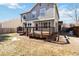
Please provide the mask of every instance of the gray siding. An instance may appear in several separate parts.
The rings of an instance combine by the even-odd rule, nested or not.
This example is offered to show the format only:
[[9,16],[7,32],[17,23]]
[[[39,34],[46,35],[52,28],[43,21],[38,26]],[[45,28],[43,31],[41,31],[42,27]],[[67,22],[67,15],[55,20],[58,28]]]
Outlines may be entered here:
[[[26,14],[26,19],[23,20],[34,20],[44,18],[53,18],[54,16],[54,9],[53,11],[54,7],[54,4],[52,3],[43,3],[40,5],[41,4],[37,4],[37,6],[32,9],[33,10],[28,13],[24,14],[25,16]],[[46,15],[42,16],[40,14],[41,11],[39,10],[43,9],[45,8],[47,10],[41,12],[46,12],[44,14]],[[35,17],[33,17],[33,14],[31,13],[36,12]]]

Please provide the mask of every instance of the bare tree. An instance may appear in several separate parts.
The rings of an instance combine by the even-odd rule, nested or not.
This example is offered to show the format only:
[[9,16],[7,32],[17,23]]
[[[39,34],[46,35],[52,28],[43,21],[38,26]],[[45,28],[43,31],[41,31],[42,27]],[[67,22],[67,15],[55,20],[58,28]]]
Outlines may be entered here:
[[[72,7],[70,9],[68,8],[70,11],[73,10],[73,15],[72,14],[69,14],[66,12],[66,14],[65,15],[71,18],[76,22],[78,21],[77,7],[78,5],[77,4],[72,4]],[[74,16],[73,16],[74,15]]]

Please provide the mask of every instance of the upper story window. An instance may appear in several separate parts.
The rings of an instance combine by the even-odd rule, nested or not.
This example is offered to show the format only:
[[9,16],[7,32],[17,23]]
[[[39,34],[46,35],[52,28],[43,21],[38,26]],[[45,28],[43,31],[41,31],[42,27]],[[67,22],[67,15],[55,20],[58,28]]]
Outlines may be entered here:
[[33,11],[32,14],[32,18],[36,18],[36,11]]
[[40,16],[45,16],[46,10],[46,8],[41,8],[40,11]]
[[27,17],[25,13],[23,16],[23,19],[27,19]]
[[32,14],[32,18],[35,18],[35,16],[36,15]]

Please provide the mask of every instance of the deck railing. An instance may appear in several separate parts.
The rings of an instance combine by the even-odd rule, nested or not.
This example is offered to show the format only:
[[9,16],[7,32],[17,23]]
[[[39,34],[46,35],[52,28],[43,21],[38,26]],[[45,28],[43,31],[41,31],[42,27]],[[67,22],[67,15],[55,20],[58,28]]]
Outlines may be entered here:
[[24,32],[26,32],[28,36],[28,33],[33,32],[31,33],[35,33],[35,31],[40,31],[41,32],[41,36],[45,30],[46,31],[50,34],[49,35],[53,33],[54,31],[55,33],[55,27],[25,27],[24,30]]

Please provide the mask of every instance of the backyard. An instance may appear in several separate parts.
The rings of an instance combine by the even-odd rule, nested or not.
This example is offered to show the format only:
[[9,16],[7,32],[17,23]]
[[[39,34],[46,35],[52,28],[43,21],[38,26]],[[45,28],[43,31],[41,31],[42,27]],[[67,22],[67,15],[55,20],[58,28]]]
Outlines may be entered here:
[[[63,44],[57,43],[47,42],[43,40],[38,39],[30,38],[26,36],[19,36],[19,35],[15,33],[10,33],[12,34],[1,34],[0,37],[0,55],[3,56],[28,56],[28,55],[32,56],[36,55],[34,56],[38,55],[43,56],[57,56],[62,55],[60,56],[65,55],[67,56],[72,55],[79,55],[79,45],[78,41],[79,43],[79,38],[77,37],[69,37],[70,44]],[[59,40],[65,42],[65,40],[63,36],[59,37],[62,38]]]

